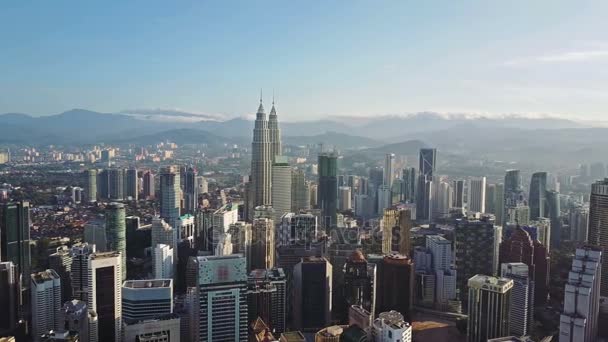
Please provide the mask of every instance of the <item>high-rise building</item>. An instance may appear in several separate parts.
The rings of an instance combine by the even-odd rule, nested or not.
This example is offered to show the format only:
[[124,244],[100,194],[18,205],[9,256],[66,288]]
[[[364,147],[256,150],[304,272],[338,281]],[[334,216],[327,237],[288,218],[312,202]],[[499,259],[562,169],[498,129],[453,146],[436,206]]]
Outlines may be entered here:
[[96,169],[90,169],[85,171],[85,175],[86,181],[85,189],[86,199],[88,203],[95,202],[97,199],[97,182],[98,174]]
[[293,309],[294,329],[307,332],[315,332],[325,327],[330,325],[332,312],[332,266],[327,259],[314,257],[303,258],[294,268],[293,275],[293,284],[294,292]]
[[131,168],[126,170],[125,183],[125,197],[130,198],[136,201],[138,200],[139,191],[138,182],[139,184],[138,176],[138,172],[136,168]]
[[251,169],[250,184],[251,200],[248,206],[252,210],[256,207],[262,205],[271,205],[271,182],[272,162],[274,157],[272,153],[273,148],[270,139],[269,124],[267,120],[262,103],[262,99],[260,99],[260,104],[256,116],[255,124],[253,132]]
[[174,314],[169,314],[158,318],[140,321],[126,321],[123,328],[123,342],[162,341],[163,342],[180,342],[180,332],[181,322],[180,317]]
[[376,300],[376,265],[368,263],[360,250],[355,250],[345,263],[344,270],[344,285],[342,289],[343,293],[342,295],[348,307],[355,306],[359,306],[368,312],[375,312]]
[[394,310],[384,312],[380,313],[373,323],[371,334],[374,342],[412,342],[412,327],[409,323],[405,321],[404,317],[401,313]]
[[62,246],[57,248],[55,253],[54,253],[49,256],[49,267],[57,273],[61,279],[61,303],[64,303],[72,298],[71,287],[71,275],[70,277],[71,270],[72,258],[70,254],[70,251],[67,246]]
[[197,326],[192,327],[191,341],[195,342],[212,341],[235,341],[246,342],[248,338],[247,333],[248,329],[247,324],[248,315],[247,296],[247,281],[246,260],[242,255],[230,255],[226,256],[200,256],[191,258],[188,265],[188,287],[194,287],[195,294],[194,298],[195,308],[193,315],[194,322],[198,322]]
[[467,338],[468,342],[485,342],[490,338],[509,336],[511,296],[513,285],[513,280],[505,278],[500,278],[478,274],[471,277],[468,281],[469,302],[468,309],[469,317],[468,321]]
[[112,200],[124,200],[124,192],[125,188],[124,184],[125,178],[125,174],[124,169],[108,169],[108,198]]
[[500,223],[504,222],[505,212],[505,191],[504,184],[500,183],[495,185],[494,203],[495,207],[495,212],[494,210],[495,218],[495,222]]
[[[589,244],[601,247],[603,251],[608,251],[608,177],[606,179],[593,183],[591,187],[590,205],[589,212],[588,242]],[[608,296],[608,262],[604,253],[604,255],[601,264],[601,296]]]
[[533,322],[534,298],[533,283],[530,278],[528,267],[526,264],[519,262],[513,263],[505,263],[501,264],[501,277],[513,280],[513,284],[511,300],[510,317],[510,334],[516,336],[523,336],[530,335]]
[[405,203],[416,203],[416,172],[415,168],[405,168],[402,172],[402,193],[401,200]]
[[456,281],[456,270],[454,269],[452,257],[452,242],[439,235],[431,235],[426,237],[426,248],[432,254],[431,268],[434,272],[435,278],[435,303],[440,310],[459,311],[459,307],[454,307],[454,305],[458,306],[457,300]]
[[511,235],[500,244],[500,263],[513,263],[522,262],[528,266],[529,276],[533,290],[534,301],[538,304],[542,304],[546,302],[548,296],[549,284],[549,254],[547,248],[541,244],[538,240],[532,240],[529,233],[519,226],[511,234]]
[[318,178],[317,203],[321,210],[321,224],[327,233],[332,226],[336,226],[337,222],[337,217],[336,213],[337,207],[337,155],[334,153],[321,153],[318,157]]
[[251,252],[252,256],[251,263],[251,269],[266,269],[273,268],[275,264],[275,245],[274,241],[275,237],[275,232],[274,223],[272,219],[259,217],[261,218],[255,218],[252,225],[252,230],[253,234]]
[[61,307],[61,280],[58,274],[53,270],[48,270],[31,274],[31,292],[32,336],[34,341],[39,341],[41,335],[53,330],[59,330],[59,315]]
[[381,312],[393,310],[409,315],[412,313],[414,302],[415,267],[412,259],[407,256],[400,254],[392,254],[384,256],[377,270],[376,312]]
[[183,192],[184,204],[183,208],[185,213],[193,214],[198,206],[198,188],[196,182],[197,175],[197,171],[192,167],[187,167],[181,174],[180,184],[182,188]]
[[59,331],[75,332],[78,333],[79,342],[98,342],[98,326],[97,315],[94,311],[89,310],[85,302],[75,299],[65,302],[62,307],[59,314],[60,320],[59,327]]
[[85,243],[78,244],[71,247],[70,254],[72,258],[71,273],[71,280],[72,296],[76,299],[86,302],[88,301],[88,287],[89,289],[88,270],[89,256],[96,251],[96,246]]
[[170,245],[162,244],[157,244],[154,248],[154,253],[153,251],[154,259],[153,263],[154,269],[154,277],[157,279],[172,279],[175,272],[173,272],[175,263],[173,257],[174,259],[174,252]]
[[107,251],[107,232],[105,222],[103,219],[95,218],[85,224],[84,229],[84,242],[91,244],[96,246],[96,250],[102,252]]
[[97,172],[97,199],[108,199],[109,197],[109,171],[108,169],[104,169]]
[[[20,202],[12,202],[0,204],[0,261],[11,261],[17,268],[20,279],[26,279],[30,275],[31,261],[30,219],[29,202],[24,201]],[[23,287],[29,287],[30,283],[24,280]]]
[[273,218],[274,222],[279,222],[282,215],[291,211],[292,197],[292,170],[286,157],[279,156],[275,156],[273,165],[272,166],[272,184],[271,189],[272,204],[275,214]]
[[550,220],[551,234],[551,245],[554,248],[559,248],[562,237],[561,213],[560,202],[560,197],[559,192],[553,190],[549,190],[545,192],[546,200],[546,207],[547,215]]
[[176,226],[178,220],[180,216],[180,194],[181,190],[180,185],[180,179],[177,167],[173,166],[168,166],[161,169],[160,174],[160,217],[166,221],[174,229],[178,229]]
[[582,342],[595,341],[597,337],[602,275],[602,248],[592,247],[585,248],[577,248],[572,263],[572,268],[568,275],[568,279],[565,286],[563,311],[560,317],[559,334],[559,342]]
[[20,317],[20,307],[22,303],[21,299],[20,280],[19,274],[17,268],[13,262],[9,261],[5,262],[0,262],[0,308],[3,308],[0,311],[0,335],[4,336],[8,335],[12,335],[18,324]]
[[588,238],[589,218],[589,207],[581,206],[576,206],[569,209],[569,217],[568,221],[570,225],[570,240],[579,242],[586,243]]
[[342,211],[347,211],[352,209],[351,194],[351,187],[346,186],[342,186],[338,188],[339,204],[339,210]]
[[116,251],[120,253],[121,257],[121,270],[122,280],[126,279],[126,231],[125,208],[123,204],[119,203],[110,203],[106,208],[105,212],[106,220],[105,225],[106,229],[107,247],[109,251]]
[[394,167],[395,155],[391,153],[385,155],[385,160],[383,172],[383,184],[387,186],[388,186],[389,190],[392,186],[394,178]]
[[468,189],[468,197],[467,201],[469,211],[476,212],[485,213],[486,211],[485,205],[486,199],[486,177],[479,177],[481,178],[470,179]]
[[486,187],[486,197],[485,208],[487,213],[496,214],[496,184],[487,184]]
[[418,220],[428,221],[431,219],[432,209],[431,201],[432,197],[432,183],[436,165],[436,149],[430,149],[426,148],[420,150],[420,156],[418,174],[417,199],[417,205],[416,212]]
[[287,278],[282,268],[273,268],[271,269],[256,269],[251,271],[248,277],[248,301],[249,323],[254,322],[258,317],[268,324],[271,330],[277,333],[285,332],[286,326],[287,283]]
[[274,162],[276,157],[282,155],[282,150],[280,129],[278,123],[276,110],[275,105],[274,99],[273,97],[272,107],[268,119],[268,128],[270,147],[270,156]]
[[392,204],[392,194],[391,190],[387,185],[383,184],[378,187],[377,192],[377,209],[378,213],[382,213],[386,208],[390,208]]
[[530,220],[536,220],[540,217],[547,217],[546,206],[547,177],[547,172],[537,172],[532,175],[530,184],[529,199],[528,203],[530,208]]
[[143,187],[142,194],[144,199],[153,199],[155,196],[155,189],[154,174],[149,170],[148,170],[143,173]]
[[392,207],[394,208],[385,209],[381,224],[382,226],[382,248],[383,254],[389,254],[392,252],[397,252],[409,256],[411,247],[410,240],[410,231],[413,225],[411,218],[411,210],[400,207]]
[[[527,224],[527,222],[522,222],[525,215],[518,215],[518,211],[517,208],[525,206],[525,200],[522,188],[521,176],[519,170],[507,170],[505,175],[504,190],[504,205],[502,215],[502,220],[501,225],[505,228],[506,223]],[[526,220],[529,220],[529,208],[525,208],[528,210]]]
[[[151,234],[151,247],[153,251],[153,260],[157,261],[156,251],[156,247],[161,244],[169,246],[173,253],[172,261],[173,263],[173,274],[175,274],[175,266],[177,262],[177,231],[169,224],[162,219],[158,217],[153,217],[152,221]],[[162,256],[159,258],[162,260]],[[164,259],[165,261],[168,259]]]
[[137,321],[158,318],[173,313],[173,279],[152,279],[150,280],[128,280],[123,283],[122,288],[122,318],[126,321]]
[[468,279],[478,274],[496,275],[498,268],[498,254],[499,246],[502,234],[500,226],[495,226],[492,221],[479,221],[459,220],[456,225],[454,236],[455,260],[457,279],[457,287],[460,291],[463,300],[466,304],[467,286]]
[[277,244],[281,246],[293,245],[295,244],[308,245],[317,240],[318,230],[318,223],[317,218],[315,215],[308,213],[302,213],[298,214],[292,213],[288,213],[282,216],[277,236],[279,240]]
[[463,208],[464,206],[464,197],[465,181],[463,180],[453,180],[452,183],[453,194],[451,207],[456,208]]
[[121,315],[122,311],[121,306],[122,299],[121,292],[121,257],[119,252],[107,252],[105,253],[93,253],[88,256],[88,261],[86,285],[85,289],[87,296],[87,306],[97,313],[98,321],[98,341],[120,341],[122,332]]
[[302,210],[310,210],[310,194],[309,185],[306,180],[305,175],[303,170],[292,170],[291,193],[291,211],[296,213]]
[[431,214],[433,219],[443,218],[449,216],[451,205],[453,201],[452,198],[453,192],[448,182],[441,180],[436,180],[430,183],[432,193],[431,200]]

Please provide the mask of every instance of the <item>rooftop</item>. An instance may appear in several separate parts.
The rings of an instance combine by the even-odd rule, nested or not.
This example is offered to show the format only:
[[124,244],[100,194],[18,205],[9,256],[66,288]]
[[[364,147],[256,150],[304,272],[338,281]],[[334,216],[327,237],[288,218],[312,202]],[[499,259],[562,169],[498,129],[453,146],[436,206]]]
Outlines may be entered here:
[[153,279],[151,280],[128,280],[123,283],[123,287],[130,288],[138,289],[151,288],[171,288],[173,279]]
[[53,270],[51,269],[47,269],[47,270],[35,273],[34,272],[31,276],[32,280],[37,284],[40,284],[50,280],[59,279],[59,275]]

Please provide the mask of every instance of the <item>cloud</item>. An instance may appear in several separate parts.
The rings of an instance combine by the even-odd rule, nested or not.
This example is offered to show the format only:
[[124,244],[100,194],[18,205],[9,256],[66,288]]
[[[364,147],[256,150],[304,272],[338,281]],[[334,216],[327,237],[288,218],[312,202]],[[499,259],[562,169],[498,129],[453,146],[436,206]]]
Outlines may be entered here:
[[608,60],[608,49],[602,49],[600,50],[572,51],[553,54],[521,58],[516,59],[505,62],[503,65],[508,66],[525,66],[535,64],[558,63],[570,63],[603,60]]

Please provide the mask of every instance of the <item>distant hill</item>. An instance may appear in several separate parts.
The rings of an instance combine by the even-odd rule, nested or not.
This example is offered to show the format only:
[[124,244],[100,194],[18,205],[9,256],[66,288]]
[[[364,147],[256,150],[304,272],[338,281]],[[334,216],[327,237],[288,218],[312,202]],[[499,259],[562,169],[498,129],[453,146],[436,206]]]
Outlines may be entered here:
[[334,132],[324,132],[326,133],[316,135],[306,136],[283,136],[282,140],[284,144],[300,146],[303,145],[312,145],[321,144],[335,147],[339,149],[355,149],[378,146],[384,144],[377,140],[365,137],[357,136]]
[[124,138],[116,140],[115,142],[142,144],[153,144],[162,141],[169,141],[179,144],[177,145],[190,144],[204,144],[212,146],[219,146],[228,143],[234,143],[234,140],[216,135],[207,131],[195,129],[173,129],[156,133],[135,137]]

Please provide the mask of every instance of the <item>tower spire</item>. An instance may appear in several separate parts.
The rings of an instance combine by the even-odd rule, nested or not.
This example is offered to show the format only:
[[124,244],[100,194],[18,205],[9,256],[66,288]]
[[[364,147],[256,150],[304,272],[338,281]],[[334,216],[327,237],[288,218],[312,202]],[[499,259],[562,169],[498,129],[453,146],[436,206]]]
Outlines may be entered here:
[[263,90],[264,89],[260,88],[260,104],[262,104],[263,100],[262,101],[263,95]]

